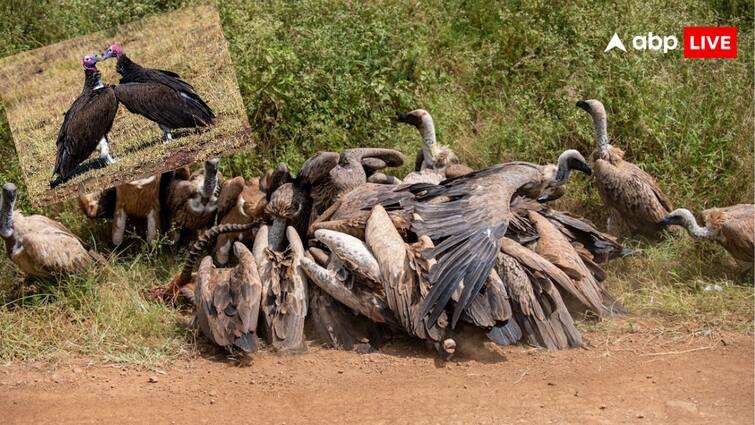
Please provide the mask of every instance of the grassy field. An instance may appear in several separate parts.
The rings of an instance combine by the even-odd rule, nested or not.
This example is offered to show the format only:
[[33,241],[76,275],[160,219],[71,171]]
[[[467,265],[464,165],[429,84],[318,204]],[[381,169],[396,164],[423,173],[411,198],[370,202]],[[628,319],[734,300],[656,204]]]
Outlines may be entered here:
[[[29,195],[40,205],[56,202],[71,195],[136,179],[251,146],[248,125],[234,70],[216,9],[208,6],[187,9],[156,17],[152,17],[130,24],[10,56],[0,61],[0,91],[27,185]],[[82,55],[95,52],[100,53],[113,42],[119,43],[132,60],[145,66],[174,71],[190,82],[213,109],[218,118],[216,126],[196,131],[178,130],[172,143],[163,145],[158,125],[120,107],[110,134],[111,154],[119,161],[112,165],[88,171],[51,190],[49,184],[55,163],[56,149],[55,141],[65,112],[81,91],[83,83]],[[105,84],[116,84],[120,77],[115,70],[115,59],[97,64]]]
[[[223,160],[223,172],[251,176],[282,160],[295,168],[315,150],[369,145],[395,147],[412,159],[419,140],[415,130],[392,122],[397,113],[423,106],[434,114],[439,140],[452,146],[464,160],[477,167],[514,159],[542,162],[553,161],[561,150],[574,147],[587,155],[594,149],[589,116],[574,106],[576,99],[594,97],[603,100],[609,112],[609,132],[613,143],[627,150],[627,157],[655,175],[674,203],[694,210],[753,201],[753,8],[750,2],[702,0],[673,4],[632,0],[600,6],[587,1],[562,2],[408,1],[387,0],[368,4],[352,1],[309,1],[294,5],[278,0],[251,2],[234,0],[219,2],[220,15],[257,149],[255,153],[235,155]],[[149,249],[137,243],[112,257],[107,272],[66,279],[61,282],[22,281],[14,271],[0,278],[0,360],[53,359],[82,353],[98,359],[150,364],[190,354],[192,333],[180,326],[173,309],[142,300],[141,290],[165,281],[180,265],[181,258],[163,249]],[[728,255],[714,244],[695,241],[686,236],[652,246],[639,241],[626,241],[638,254],[609,264],[608,288],[635,314],[677,324],[689,333],[752,332],[753,288],[749,278],[739,278]],[[733,25],[739,28],[739,57],[735,60],[683,60],[681,49],[668,53],[638,52],[602,54],[614,30],[628,43],[631,35],[649,32],[680,36],[685,25]],[[8,13],[0,17],[0,52],[8,55],[99,29],[86,16],[108,2],[66,2],[69,8],[52,8],[28,22]],[[578,176],[571,184],[567,196],[557,204],[604,224],[606,214],[590,181]],[[89,224],[69,204],[53,211],[79,234],[107,252],[107,223]],[[179,6],[185,2],[124,2],[118,14],[103,16],[110,26]],[[5,159],[13,152],[7,123],[0,122],[0,153]],[[0,178],[18,180],[21,174],[17,164],[0,164]],[[722,292],[705,292],[706,284],[720,284]],[[611,325],[581,322],[586,330]],[[22,209],[32,211],[28,198],[22,194]],[[13,268],[4,258],[2,268]]]

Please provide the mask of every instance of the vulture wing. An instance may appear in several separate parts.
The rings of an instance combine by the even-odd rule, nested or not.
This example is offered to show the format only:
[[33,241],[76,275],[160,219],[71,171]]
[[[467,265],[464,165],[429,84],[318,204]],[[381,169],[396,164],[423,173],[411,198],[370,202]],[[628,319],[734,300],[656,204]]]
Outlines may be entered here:
[[452,328],[456,324],[462,312],[479,292],[495,262],[500,240],[505,234],[510,218],[509,204],[512,197],[517,191],[531,184],[540,184],[543,176],[535,166],[518,163],[498,165],[445,181],[438,185],[417,184],[406,188],[416,194],[413,206],[418,218],[412,222],[412,229],[419,235],[426,235],[438,242],[436,247],[427,251],[425,256],[437,258],[438,262],[430,270],[431,289],[425,301],[423,312],[430,315],[430,324],[434,324],[457,288],[461,288],[461,295],[452,318]]
[[112,87],[108,86],[92,91],[86,91],[79,96],[66,113],[56,141],[57,152],[54,173],[64,177],[68,175],[75,167],[88,158],[95,149],[100,141],[111,129],[118,107],[118,103]]
[[159,82],[149,82],[141,83],[129,83],[121,84],[115,87],[115,93],[119,101],[123,103],[130,112],[142,115],[159,124],[173,129],[178,128],[187,128],[210,125],[214,123],[214,115],[211,109],[196,95],[191,95]]
[[740,204],[731,207],[707,210],[702,213],[706,224],[720,227],[720,236],[719,241],[735,259],[748,263],[752,263],[755,250],[754,242],[755,234],[755,205],[751,204]]

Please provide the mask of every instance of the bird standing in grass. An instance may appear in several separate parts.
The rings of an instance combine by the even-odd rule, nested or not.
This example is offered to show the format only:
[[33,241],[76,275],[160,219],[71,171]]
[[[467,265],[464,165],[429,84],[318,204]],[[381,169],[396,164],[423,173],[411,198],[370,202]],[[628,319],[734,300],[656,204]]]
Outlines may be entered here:
[[115,162],[110,154],[109,143],[107,135],[112,127],[118,107],[118,101],[112,86],[103,84],[96,66],[98,59],[95,55],[86,55],[82,60],[85,76],[84,86],[82,92],[66,113],[56,141],[57,150],[55,167],[53,172],[53,176],[57,174],[62,180],[68,178],[73,170],[91,155],[95,148],[99,150],[101,160],[109,164]]
[[0,211],[0,235],[4,240],[8,257],[27,275],[43,277],[82,272],[92,264],[93,256],[84,247],[81,242],[73,233],[60,223],[40,215],[25,216],[19,212],[14,210],[17,192],[16,186],[11,183],[5,183],[2,188],[3,196],[3,202]]
[[196,92],[193,86],[180,78],[178,74],[164,70],[145,68],[129,59],[119,44],[113,44],[104,51],[102,59],[117,58],[116,70],[121,76],[119,85],[115,87],[115,94],[120,102],[124,104],[129,111],[143,116],[158,124],[163,133],[163,142],[172,141],[172,129],[203,127],[215,124],[215,116],[212,110]]
[[638,233],[654,238],[663,227],[661,223],[664,218],[673,208],[668,198],[658,185],[654,178],[635,164],[624,160],[624,151],[609,144],[605,107],[599,100],[579,100],[576,105],[591,115],[594,124],[597,147],[597,158],[593,164],[594,180],[605,205],[611,210],[607,228],[608,232],[617,236],[625,232],[633,234]]

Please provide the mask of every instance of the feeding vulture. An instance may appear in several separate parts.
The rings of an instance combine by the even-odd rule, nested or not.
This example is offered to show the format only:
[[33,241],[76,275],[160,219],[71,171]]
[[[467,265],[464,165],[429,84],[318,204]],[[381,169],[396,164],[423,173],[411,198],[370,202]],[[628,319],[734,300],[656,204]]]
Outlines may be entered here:
[[86,55],[82,61],[85,75],[84,86],[80,95],[73,103],[66,113],[56,141],[57,152],[53,176],[57,174],[60,179],[67,179],[76,167],[89,157],[95,149],[99,150],[101,160],[109,164],[115,162],[110,153],[107,135],[112,127],[119,104],[112,86],[101,83],[100,74],[96,67],[98,60],[95,55]]
[[606,113],[604,106],[599,100],[579,100],[576,105],[590,114],[593,120],[597,147],[597,158],[593,164],[594,180],[605,205],[611,210],[607,228],[608,232],[618,236],[625,229],[631,233],[639,233],[653,238],[663,227],[662,222],[664,218],[673,208],[668,198],[658,185],[655,179],[636,165],[623,159],[625,153],[620,149],[609,144]]
[[[453,314],[451,324],[453,329],[463,312],[479,292],[488,277],[495,262],[501,238],[505,235],[511,215],[510,204],[513,195],[519,195],[536,198],[553,183],[545,175],[543,166],[523,162],[512,162],[494,166],[442,182],[438,185],[419,184],[403,189],[415,193],[415,198],[401,203],[413,208],[417,218],[412,221],[412,230],[419,235],[427,235],[437,243],[436,247],[425,251],[425,256],[436,258],[438,262],[431,268],[429,277],[432,287],[424,302],[423,314],[430,314],[429,324],[433,324],[444,311],[454,292],[458,289],[461,293]],[[586,164],[575,164],[568,161],[563,165],[569,169],[590,170]]]
[[674,211],[667,215],[662,222],[663,226],[674,224],[684,226],[692,237],[707,239],[716,241],[728,251],[737,262],[741,264],[746,272],[753,268],[753,257],[755,250],[754,240],[755,236],[755,204],[740,204],[728,207],[707,209],[702,212],[705,227],[700,227],[690,211],[682,208]]
[[17,189],[13,183],[5,183],[3,187],[3,202],[0,211],[0,236],[4,239],[7,255],[25,274],[42,277],[82,272],[93,264],[93,255],[85,249],[81,242],[73,233],[60,223],[40,215],[23,216],[19,211],[13,211],[16,199]]
[[463,164],[452,150],[446,146],[437,143],[433,119],[429,112],[423,109],[417,109],[407,113],[403,113],[398,116],[398,121],[412,125],[419,130],[422,140],[422,148],[417,154],[415,162],[415,172],[405,177],[404,183],[415,183],[432,178],[440,179],[436,183],[446,178],[450,178],[466,174],[474,170]]
[[163,133],[163,142],[172,140],[171,130],[181,128],[205,127],[214,124],[215,116],[212,110],[196,92],[193,86],[180,78],[178,74],[164,70],[145,68],[130,60],[119,44],[112,44],[102,55],[103,60],[113,57],[117,59],[116,71],[121,75],[119,85],[115,87],[115,94],[120,102],[124,104],[129,111],[143,116],[158,124]]

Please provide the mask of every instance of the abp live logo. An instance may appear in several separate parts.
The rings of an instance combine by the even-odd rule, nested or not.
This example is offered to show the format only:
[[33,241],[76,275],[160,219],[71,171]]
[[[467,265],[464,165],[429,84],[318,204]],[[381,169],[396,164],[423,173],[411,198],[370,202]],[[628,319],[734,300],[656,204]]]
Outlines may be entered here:
[[684,27],[684,58],[737,58],[737,27]]

